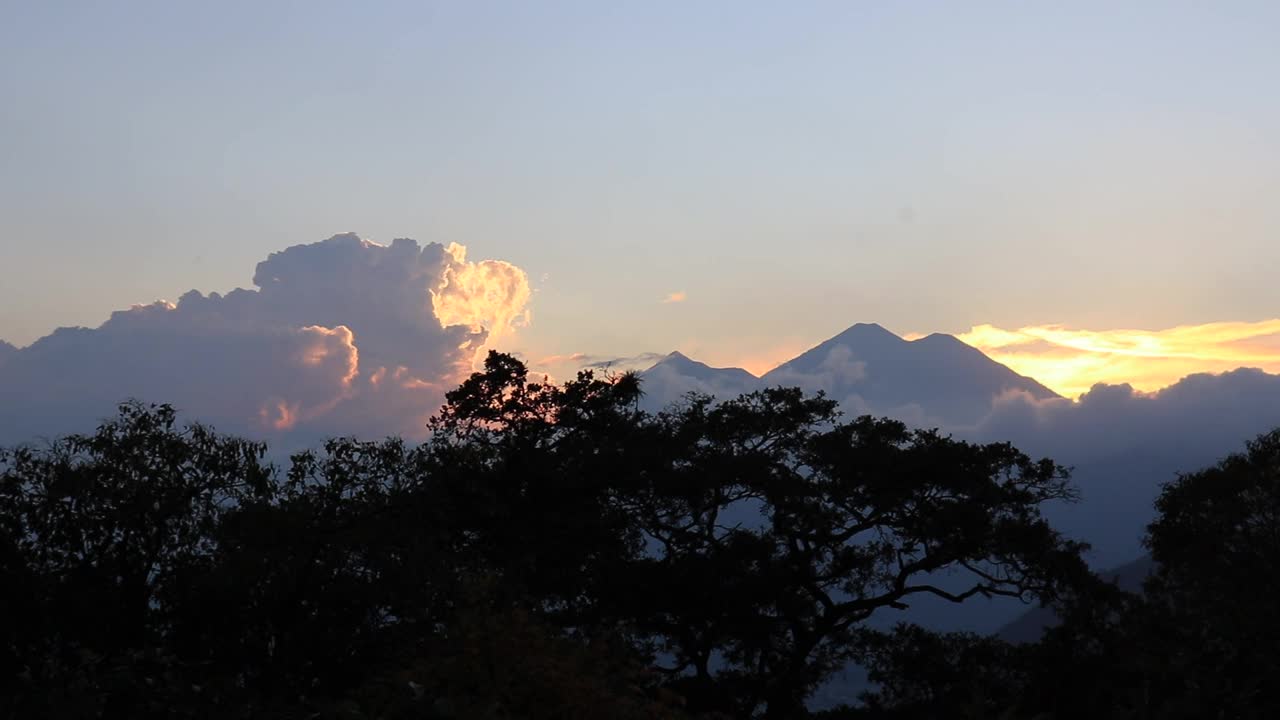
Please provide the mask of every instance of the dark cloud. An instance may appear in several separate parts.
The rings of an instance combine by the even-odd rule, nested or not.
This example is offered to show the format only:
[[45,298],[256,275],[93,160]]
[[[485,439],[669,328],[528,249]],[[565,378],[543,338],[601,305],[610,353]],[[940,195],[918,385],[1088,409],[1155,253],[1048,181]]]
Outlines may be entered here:
[[530,294],[523,271],[498,261],[467,262],[462,247],[400,239],[385,247],[346,233],[315,244],[293,246],[260,262],[253,279],[258,289],[206,295],[191,290],[175,304],[159,302],[116,312],[98,328],[62,328],[21,350],[0,350],[0,440],[11,442],[87,427],[125,398],[172,403],[195,417],[234,431],[359,434],[414,433],[437,406],[444,390],[468,370],[476,351],[493,329],[504,330],[521,314]]
[[975,439],[1009,441],[1030,454],[1050,457],[1074,468],[1074,478],[1082,493],[1081,503],[1054,509],[1054,518],[1062,528],[1095,544],[1093,559],[1100,567],[1114,566],[1134,559],[1143,552],[1140,541],[1145,524],[1154,517],[1152,505],[1163,483],[1173,480],[1179,472],[1189,472],[1211,464],[1226,454],[1242,449],[1244,441],[1280,425],[1280,377],[1257,369],[1240,369],[1223,374],[1193,374],[1156,393],[1140,394],[1127,385],[1097,385],[1075,402],[1059,399],[1039,401],[1017,392],[998,398],[989,416],[976,427],[957,429],[957,434]]

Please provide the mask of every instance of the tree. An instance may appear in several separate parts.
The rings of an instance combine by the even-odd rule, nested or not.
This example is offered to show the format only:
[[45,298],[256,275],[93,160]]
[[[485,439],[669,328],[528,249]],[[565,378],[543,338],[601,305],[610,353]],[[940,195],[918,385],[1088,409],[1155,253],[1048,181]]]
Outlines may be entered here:
[[777,387],[718,403],[699,395],[656,416],[639,410],[640,378],[583,373],[561,385],[531,380],[522,362],[494,352],[431,420],[432,439],[421,446],[340,438],[292,457],[285,473],[264,461],[265,447],[194,425],[178,427],[171,407],[130,404],[93,434],[0,453],[0,611],[25,620],[2,629],[0,715],[58,717],[506,717],[605,714],[632,717],[799,717],[814,687],[874,642],[863,630],[867,619],[927,595],[958,603],[977,596],[1058,597],[1086,576],[1077,545],[1061,538],[1040,516],[1041,504],[1072,497],[1064,469],[1003,444],[975,445],[869,416],[846,422],[826,398]]
[[1165,619],[1164,639],[1177,638],[1177,645],[1165,658],[1167,671],[1184,685],[1188,704],[1238,717],[1273,717],[1280,712],[1280,690],[1275,681],[1280,675],[1280,621],[1276,611],[1280,588],[1280,428],[1248,442],[1244,453],[1232,454],[1210,468],[1181,476],[1165,487],[1156,502],[1158,517],[1148,528],[1147,544],[1159,569],[1144,588],[1153,610]]
[[1011,712],[1022,704],[1021,697],[1030,685],[1029,676],[1035,672],[1030,649],[1003,642],[996,638],[968,633],[933,633],[917,626],[899,625],[890,632],[867,632],[857,657],[878,689],[864,695],[865,706],[857,713],[847,709],[849,717],[921,718],[971,719],[1012,716]]
[[1280,433],[1278,429],[1247,443],[1246,452],[1228,456],[1214,466],[1183,475],[1166,485],[1156,502],[1157,518],[1147,529],[1146,542],[1157,567],[1138,596],[1097,581],[1058,608],[1063,621],[1034,645],[1012,647],[987,638],[940,636],[914,631],[878,638],[867,664],[884,687],[870,699],[884,717],[915,718],[958,716],[956,698],[972,692],[992,702],[974,718],[1000,713],[1011,718],[1070,718],[1092,716],[1123,718],[1270,718],[1280,715],[1280,694],[1274,680],[1280,676],[1280,624],[1275,611],[1280,585]]
[[432,438],[428,444],[431,501],[447,513],[456,543],[452,552],[471,572],[499,579],[493,589],[538,612],[557,615],[560,626],[577,627],[591,623],[601,596],[600,583],[641,551],[639,527],[618,494],[627,490],[619,480],[644,452],[654,430],[636,407],[640,385],[634,374],[601,379],[586,371],[561,386],[529,380],[526,366],[510,356],[491,351],[482,372],[476,373],[448,395],[446,404],[430,423]]
[[263,461],[264,445],[221,436],[200,424],[178,429],[172,407],[129,403],[92,435],[71,435],[42,448],[24,447],[0,451],[0,567],[4,617],[0,690],[7,700],[23,698],[25,714],[54,717],[71,704],[86,712],[125,714],[147,702],[136,692],[145,677],[159,678],[172,668],[164,641],[183,620],[173,600],[185,594],[188,580],[208,571],[216,561],[215,532],[228,509],[271,495],[273,468]]
[[677,720],[687,717],[680,697],[657,686],[652,673],[622,639],[603,637],[587,641],[560,633],[523,608],[506,606],[484,581],[473,583],[455,614],[444,621],[449,631],[426,643],[415,659],[377,675],[325,713],[326,718],[426,718],[551,720],[602,717],[630,720]]
[[[1061,538],[1040,516],[1040,504],[1071,497],[1064,470],[1049,461],[1033,461],[1007,444],[973,445],[883,419],[840,420],[832,401],[776,387],[717,404],[707,397],[693,397],[684,405],[653,417],[633,409],[638,390],[632,375],[603,381],[586,372],[560,390],[528,381],[522,364],[494,353],[484,368],[451,396],[437,428],[451,465],[465,468],[470,482],[480,477],[505,516],[520,528],[498,546],[529,559],[516,566],[559,568],[591,579],[566,584],[592,613],[575,615],[573,623],[613,623],[656,651],[672,686],[689,696],[691,708],[785,717],[799,715],[812,688],[852,657],[855,629],[879,610],[904,607],[914,596],[928,594],[959,602],[975,596],[1049,597],[1085,572],[1078,546]],[[965,573],[962,587],[935,579],[950,569]],[[610,549],[605,555],[584,552],[586,547]]]

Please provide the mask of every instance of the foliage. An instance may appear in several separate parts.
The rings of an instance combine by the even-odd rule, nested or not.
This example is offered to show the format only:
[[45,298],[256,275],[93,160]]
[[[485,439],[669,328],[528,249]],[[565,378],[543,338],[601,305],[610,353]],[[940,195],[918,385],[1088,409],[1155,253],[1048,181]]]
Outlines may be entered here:
[[1233,454],[1214,466],[1183,476],[1166,486],[1155,504],[1159,515],[1149,528],[1147,542],[1159,569],[1145,587],[1152,613],[1164,621],[1163,634],[1168,652],[1163,661],[1169,675],[1181,685],[1186,704],[1235,716],[1277,716],[1280,706],[1280,617],[1276,612],[1280,596],[1280,433],[1279,429],[1249,442],[1245,453]]
[[[1213,629],[1232,653],[1213,658],[1266,664],[1265,649],[1239,644],[1262,604],[1235,598],[1236,618],[1195,625],[1225,607],[1221,589],[1201,578],[1237,583],[1275,557],[1255,558],[1276,496],[1261,479],[1276,441],[1251,448],[1253,460],[1223,464],[1245,501],[1200,507],[1227,480],[1181,481],[1166,492],[1151,543],[1165,571],[1146,602],[1109,590],[1086,570],[1079,545],[1060,537],[1041,516],[1042,505],[1073,497],[1064,469],[1004,444],[974,445],[884,419],[840,417],[830,399],[776,387],[720,402],[698,395],[655,415],[637,409],[642,386],[635,375],[600,377],[588,372],[560,385],[532,380],[519,360],[497,354],[448,397],[424,446],[340,438],[292,457],[283,471],[265,461],[265,447],[194,425],[179,428],[171,407],[129,404],[91,435],[0,452],[0,609],[11,619],[0,638],[0,717],[276,717],[280,718],[799,717],[815,687],[852,661],[861,662],[881,685],[851,717],[1031,717],[1056,703],[1077,708],[1131,705],[1132,690],[1191,687],[1173,665],[1210,631],[1173,633],[1166,623]],[[873,633],[867,621],[926,596],[959,602],[986,595],[1055,602],[1068,620],[1038,645],[1016,648],[973,635],[938,636],[912,627]],[[1239,554],[1224,568],[1197,554],[1198,527]],[[1135,651],[1159,636],[1160,657]],[[1087,694],[1069,686],[1101,682],[1104,690]]]
[[[963,636],[940,637],[914,630],[883,639],[865,660],[882,687],[868,698],[877,714],[856,716],[907,718],[962,717],[1061,718],[1270,718],[1280,716],[1280,622],[1275,611],[1280,569],[1280,433],[1275,430],[1248,443],[1246,452],[1229,456],[1216,465],[1181,477],[1166,485],[1156,504],[1158,518],[1148,527],[1147,542],[1158,568],[1138,597],[1099,583],[1078,585],[1082,591],[1058,607],[1064,621],[1032,646],[1012,647],[990,638]],[[982,697],[986,707],[976,712],[960,698],[966,694]]]

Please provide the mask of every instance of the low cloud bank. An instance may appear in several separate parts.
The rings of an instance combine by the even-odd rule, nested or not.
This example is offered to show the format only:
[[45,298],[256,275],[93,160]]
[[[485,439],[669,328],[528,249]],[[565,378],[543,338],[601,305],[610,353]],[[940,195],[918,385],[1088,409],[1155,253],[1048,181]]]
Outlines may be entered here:
[[1154,393],[1140,393],[1128,385],[1096,385],[1077,400],[1035,400],[1017,392],[997,399],[989,416],[976,427],[956,429],[957,435],[985,441],[1009,441],[1030,454],[1050,457],[1075,469],[1074,478],[1083,495],[1080,504],[1054,509],[1054,519],[1065,529],[1095,544],[1094,561],[1103,568],[1130,561],[1143,552],[1139,541],[1145,524],[1155,516],[1151,506],[1162,484],[1175,479],[1179,472],[1190,472],[1213,463],[1225,455],[1242,449],[1245,441],[1280,425],[1280,376],[1257,369],[1243,368],[1219,374],[1196,373]]
[[98,328],[62,328],[22,349],[0,344],[0,442],[13,443],[90,427],[124,398],[173,403],[189,415],[229,431],[263,435],[290,433],[301,438],[338,434],[373,436],[389,434],[421,435],[426,417],[436,410],[445,392],[469,371],[479,349],[526,321],[530,289],[525,272],[509,263],[492,260],[469,262],[462,247],[400,239],[384,246],[346,233],[312,244],[294,246],[271,255],[257,266],[253,281],[257,289],[238,289],[226,294],[188,292],[175,303],[157,302],[116,312]]

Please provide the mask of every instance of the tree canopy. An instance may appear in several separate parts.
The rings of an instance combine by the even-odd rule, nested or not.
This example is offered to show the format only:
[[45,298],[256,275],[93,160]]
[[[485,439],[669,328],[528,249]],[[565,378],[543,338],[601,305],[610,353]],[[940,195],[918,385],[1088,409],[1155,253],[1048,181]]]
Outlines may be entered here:
[[[1130,635],[1112,632],[1136,603],[1104,589],[1081,561],[1082,546],[1059,535],[1041,515],[1044,504],[1073,498],[1065,469],[1004,444],[973,444],[883,418],[843,418],[829,399],[774,387],[723,401],[696,395],[655,415],[638,409],[643,386],[636,375],[598,376],[588,371],[561,385],[532,379],[518,359],[492,352],[483,368],[447,396],[424,445],[337,438],[278,467],[268,461],[265,446],[178,421],[170,407],[126,404],[94,433],[0,452],[0,597],[7,622],[0,637],[0,716],[17,717],[802,717],[814,689],[852,661],[862,662],[882,684],[867,707],[883,713],[934,713],[942,702],[977,708],[1021,707],[1050,691],[1035,667],[1063,666],[1067,655],[1118,662]],[[1261,663],[1267,649],[1241,645],[1260,604],[1227,604],[1213,578],[1236,583],[1275,566],[1274,543],[1276,437],[1198,478],[1190,475],[1165,491],[1150,543],[1162,570],[1141,617],[1199,618],[1217,612],[1226,661]],[[927,597],[958,603],[985,595],[1058,603],[1069,621],[1032,649],[906,627],[890,634],[873,632],[868,621]],[[1228,561],[1216,566],[1204,536],[1228,549]]]
[[1146,542],[1157,567],[1139,595],[1131,595],[1100,582],[1080,586],[1081,592],[1059,608],[1063,620],[1034,645],[1012,646],[995,639],[964,635],[939,636],[910,627],[875,637],[864,660],[881,687],[868,698],[878,717],[912,718],[955,717],[1066,718],[1093,716],[1121,718],[1270,718],[1280,716],[1280,622],[1276,614],[1280,558],[1280,431],[1271,431],[1247,443],[1245,452],[1231,455],[1215,465],[1169,481],[1156,502],[1157,518],[1147,527]]

